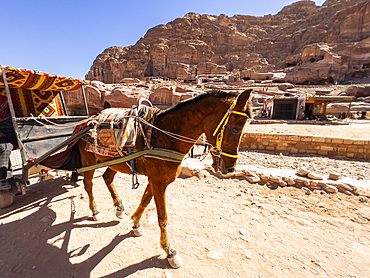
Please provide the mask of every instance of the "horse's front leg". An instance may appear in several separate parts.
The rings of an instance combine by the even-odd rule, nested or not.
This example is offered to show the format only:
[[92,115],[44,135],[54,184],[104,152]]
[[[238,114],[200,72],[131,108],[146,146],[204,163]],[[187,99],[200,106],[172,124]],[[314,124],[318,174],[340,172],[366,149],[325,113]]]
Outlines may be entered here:
[[119,196],[113,183],[114,178],[117,172],[117,171],[114,170],[110,168],[107,168],[103,175],[103,178],[108,189],[112,197],[114,204],[116,208],[116,216],[121,219],[123,218],[124,207],[121,199]]
[[140,203],[138,207],[134,213],[131,218],[133,222],[133,231],[136,236],[142,236],[144,232],[144,230],[140,222],[142,216],[146,208],[149,204],[153,196],[152,191],[150,184],[148,184],[145,190]]
[[160,242],[162,249],[166,252],[169,263],[173,268],[179,268],[182,263],[182,259],[178,254],[176,250],[171,247],[167,231],[167,222],[166,199],[166,194],[165,192],[167,185],[163,186],[157,186],[153,185],[152,189],[157,210],[158,219],[158,223],[160,228]]
[[93,181],[92,183],[94,172],[94,170],[92,170],[84,173],[84,177],[83,181],[85,190],[87,192],[89,199],[89,207],[92,212],[94,221],[98,221],[101,220],[101,215],[97,208],[94,198],[92,190],[93,186]]

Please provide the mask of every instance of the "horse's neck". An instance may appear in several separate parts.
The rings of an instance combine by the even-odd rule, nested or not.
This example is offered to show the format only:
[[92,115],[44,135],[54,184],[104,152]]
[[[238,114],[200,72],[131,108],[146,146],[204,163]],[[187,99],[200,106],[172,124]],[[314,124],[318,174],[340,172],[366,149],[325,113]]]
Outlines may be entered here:
[[[180,108],[167,114],[155,121],[155,126],[166,131],[197,140],[204,131],[204,125],[214,125],[214,129],[218,123],[210,123],[206,122],[207,117],[214,114],[220,114],[219,119],[224,114],[227,108],[227,104],[220,102],[210,101],[207,99],[203,99],[195,103],[188,103]],[[185,143],[166,135],[157,133],[158,137],[156,138],[154,147],[161,147],[175,149],[186,154],[194,144],[192,143]]]

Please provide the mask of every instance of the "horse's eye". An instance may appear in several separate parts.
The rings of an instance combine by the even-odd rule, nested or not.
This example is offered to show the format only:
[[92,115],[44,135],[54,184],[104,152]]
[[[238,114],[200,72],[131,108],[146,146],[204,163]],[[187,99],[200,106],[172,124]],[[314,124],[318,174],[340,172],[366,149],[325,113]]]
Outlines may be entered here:
[[232,128],[232,132],[235,134],[239,133],[239,129],[237,128]]

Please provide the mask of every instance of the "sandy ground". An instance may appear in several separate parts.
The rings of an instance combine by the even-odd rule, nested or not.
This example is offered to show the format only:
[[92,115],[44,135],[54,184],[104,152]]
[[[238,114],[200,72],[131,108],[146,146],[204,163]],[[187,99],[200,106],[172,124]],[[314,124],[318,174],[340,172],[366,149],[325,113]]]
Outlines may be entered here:
[[264,185],[250,184],[243,178],[228,178],[220,179],[207,172],[200,177],[178,178],[167,190],[167,199],[169,219],[169,231],[172,243],[185,261],[181,269],[171,269],[159,245],[159,231],[154,203],[150,204],[143,217],[145,233],[142,237],[135,237],[131,231],[130,215],[134,212],[145,188],[146,178],[139,176],[141,186],[136,190],[131,190],[131,176],[118,173],[115,180],[117,189],[125,204],[126,216],[121,220],[115,219],[115,211],[108,191],[104,184],[99,170],[96,174],[94,191],[97,203],[103,215],[102,221],[96,222],[92,221],[86,194],[80,180],[76,188],[62,179],[48,181],[30,187],[26,195],[16,197],[15,202],[11,207],[0,210],[0,277],[7,277],[298,277],[370,277],[370,204],[360,202],[357,197],[341,194],[325,194],[317,192],[307,195],[300,189],[289,187],[272,189]]

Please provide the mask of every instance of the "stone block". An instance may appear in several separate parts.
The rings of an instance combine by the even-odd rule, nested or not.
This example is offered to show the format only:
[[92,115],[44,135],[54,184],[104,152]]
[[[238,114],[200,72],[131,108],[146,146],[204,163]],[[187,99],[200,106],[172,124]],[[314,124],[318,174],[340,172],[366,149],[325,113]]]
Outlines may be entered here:
[[264,173],[260,175],[260,179],[263,181],[268,181],[270,179],[270,175],[268,174]]
[[294,153],[292,154],[297,153],[300,151],[296,148],[291,148],[290,151],[290,153]]
[[363,140],[356,140],[352,142],[354,143],[352,144],[357,145],[365,145],[365,141]]
[[317,181],[310,181],[310,188],[315,189],[321,189],[321,187],[319,186]]
[[338,193],[338,188],[334,186],[327,184],[326,185],[322,187],[326,192],[331,193]]
[[307,176],[309,172],[306,168],[303,167],[299,169],[298,170],[296,174],[300,176]]
[[329,179],[335,180],[339,180],[341,178],[341,174],[336,172],[330,172],[329,175]]
[[294,178],[288,177],[283,177],[283,181],[285,181],[289,186],[293,186],[295,183],[293,179]]
[[349,139],[344,139],[343,142],[344,144],[349,145],[353,144],[353,140]]
[[344,142],[344,139],[337,138],[333,138],[332,141],[332,143],[335,143],[340,144]]
[[321,137],[312,137],[312,142],[323,143],[325,142],[325,138]]
[[315,180],[322,180],[324,179],[323,176],[320,175],[316,173],[311,172],[307,174],[308,177]]
[[353,188],[350,186],[346,184],[342,183],[338,183],[337,185],[336,183],[337,188],[341,191],[344,190],[352,192],[352,191],[354,192],[358,191],[356,190],[357,191],[353,191]]
[[246,179],[249,183],[256,183],[260,182],[260,178],[256,176],[247,176],[245,177]]
[[330,146],[329,146],[324,145],[320,147],[321,150],[326,151],[332,151],[334,148]]
[[285,186],[288,184],[284,181],[283,180],[281,177],[270,177],[269,181],[270,180],[272,182],[284,187]]
[[276,148],[276,151],[283,151],[287,149],[285,146],[278,145]]

